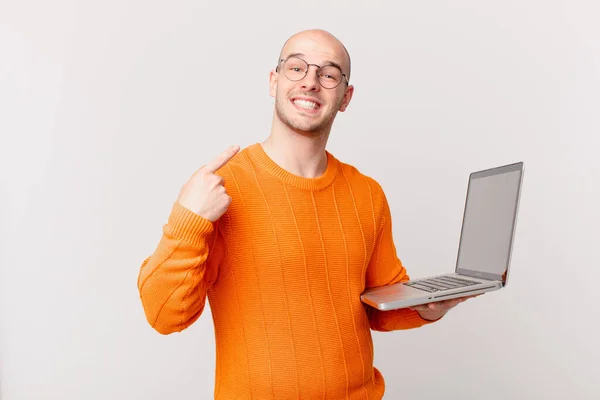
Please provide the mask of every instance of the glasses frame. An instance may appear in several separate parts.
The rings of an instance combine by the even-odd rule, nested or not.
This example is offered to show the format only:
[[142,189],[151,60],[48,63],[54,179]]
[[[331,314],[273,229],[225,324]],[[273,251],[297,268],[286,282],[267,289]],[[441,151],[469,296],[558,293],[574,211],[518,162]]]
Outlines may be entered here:
[[324,87],[319,78],[318,74],[322,67],[328,66],[336,68],[341,72],[344,79],[346,83],[346,86],[349,86],[349,81],[345,73],[340,68],[335,65],[329,64],[322,66],[315,64],[310,64],[305,60],[296,56],[292,56],[285,59],[280,59],[278,64],[275,70],[278,74],[280,72],[279,69],[282,64],[286,62],[290,59],[297,59],[303,61],[307,66],[304,76],[301,78],[296,80],[290,79],[283,71],[283,75],[289,80],[293,82],[298,82],[305,78],[308,74],[311,65],[317,67],[316,74],[317,72],[317,80],[319,83],[319,85],[325,89],[335,89],[341,84],[342,80],[334,87]]

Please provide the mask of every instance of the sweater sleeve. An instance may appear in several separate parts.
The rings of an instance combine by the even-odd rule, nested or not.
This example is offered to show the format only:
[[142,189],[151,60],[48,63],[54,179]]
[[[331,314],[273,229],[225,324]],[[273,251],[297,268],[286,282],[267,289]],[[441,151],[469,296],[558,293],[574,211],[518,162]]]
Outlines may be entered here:
[[[381,226],[370,262],[367,269],[366,280],[366,288],[371,288],[408,281],[409,277],[405,268],[398,257],[392,235],[392,223],[390,209],[384,194],[383,196],[381,214]],[[371,329],[377,331],[390,331],[417,328],[433,322],[422,318],[417,311],[406,308],[384,311],[365,304],[366,309]]]
[[144,260],[139,271],[137,284],[143,308],[148,322],[157,331],[163,335],[184,330],[199,318],[204,309],[208,287],[215,281],[223,251],[221,242],[218,238],[218,221],[213,223],[185,208],[176,202],[173,207],[167,223],[163,228],[163,233],[159,243],[153,254]]

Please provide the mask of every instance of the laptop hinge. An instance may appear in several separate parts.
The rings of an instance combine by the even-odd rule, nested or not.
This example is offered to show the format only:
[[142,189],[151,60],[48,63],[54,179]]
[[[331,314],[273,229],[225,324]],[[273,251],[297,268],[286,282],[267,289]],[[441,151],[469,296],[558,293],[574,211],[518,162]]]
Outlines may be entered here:
[[479,271],[475,271],[463,269],[457,269],[456,273],[460,275],[467,276],[484,280],[491,281],[500,281],[502,280],[500,276],[496,274],[488,273]]

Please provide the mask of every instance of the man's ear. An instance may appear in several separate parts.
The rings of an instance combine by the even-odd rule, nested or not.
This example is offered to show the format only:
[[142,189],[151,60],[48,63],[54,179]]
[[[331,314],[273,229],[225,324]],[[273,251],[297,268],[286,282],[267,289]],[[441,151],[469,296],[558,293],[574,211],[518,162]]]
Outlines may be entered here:
[[344,112],[347,108],[352,98],[354,91],[354,86],[350,85],[346,90],[339,109],[340,112]]
[[270,72],[269,79],[269,90],[270,96],[274,98],[276,97],[278,73],[273,70]]

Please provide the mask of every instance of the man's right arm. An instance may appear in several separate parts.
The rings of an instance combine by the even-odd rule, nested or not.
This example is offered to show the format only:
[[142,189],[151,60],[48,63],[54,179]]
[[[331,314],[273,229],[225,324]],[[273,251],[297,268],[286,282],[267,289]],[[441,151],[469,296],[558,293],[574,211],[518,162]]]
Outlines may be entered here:
[[163,228],[163,234],[155,251],[151,256],[144,260],[140,269],[137,283],[140,296],[146,317],[150,325],[161,334],[167,334],[184,330],[198,319],[204,310],[207,290],[216,278],[220,261],[224,253],[218,233],[219,220],[214,223],[192,212],[176,202],[169,217],[168,222]]
[[224,253],[223,245],[219,238],[218,229],[222,215],[226,212],[231,202],[231,198],[225,189],[223,177],[217,174],[218,170],[237,154],[240,146],[232,146],[211,162],[197,170],[183,187],[169,217],[168,223],[164,226],[161,240],[154,254],[143,262],[138,276],[138,288],[147,320],[154,329],[163,334],[180,331],[186,328],[199,318],[204,309],[208,287],[216,280],[217,270]]

